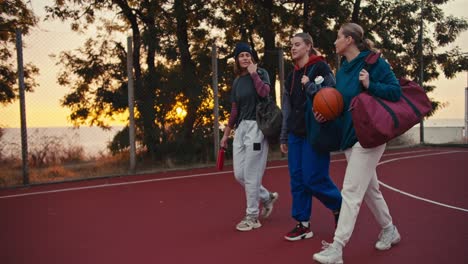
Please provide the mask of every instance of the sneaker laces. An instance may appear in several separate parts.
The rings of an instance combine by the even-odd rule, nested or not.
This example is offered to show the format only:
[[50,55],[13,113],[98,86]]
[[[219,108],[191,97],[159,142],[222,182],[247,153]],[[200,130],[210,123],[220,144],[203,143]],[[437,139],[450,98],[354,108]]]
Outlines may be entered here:
[[322,250],[326,250],[332,246],[332,243],[329,243],[323,240],[321,241],[322,245]]
[[296,233],[300,230],[306,229],[307,227],[303,225],[301,224],[303,223],[298,223],[291,232],[292,233]]
[[242,219],[241,223],[250,224],[252,224],[256,222],[257,220],[256,218],[249,216],[245,216],[243,220]]
[[340,251],[341,253],[340,249],[334,246],[333,243],[329,243],[325,241],[322,240],[322,250],[320,254],[324,255],[325,256],[333,256],[339,254],[341,254]]
[[392,227],[392,228],[386,231],[387,230],[382,230],[379,235],[379,240],[385,243],[390,243],[392,239],[392,236],[394,232],[394,227]]
[[273,201],[275,198],[274,194],[270,192],[269,195],[269,199],[268,199],[263,203],[264,207],[269,207],[273,202]]
[[301,223],[299,223],[286,235],[289,236],[295,236],[300,233],[302,233],[302,230],[306,229],[308,227],[304,227]]

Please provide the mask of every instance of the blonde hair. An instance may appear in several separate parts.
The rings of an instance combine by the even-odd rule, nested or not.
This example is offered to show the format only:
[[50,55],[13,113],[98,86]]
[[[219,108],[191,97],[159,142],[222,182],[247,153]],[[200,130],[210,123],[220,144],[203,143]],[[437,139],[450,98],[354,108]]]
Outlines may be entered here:
[[294,35],[293,37],[298,37],[302,39],[306,44],[311,46],[311,48],[309,52],[309,56],[313,54],[318,55],[320,55],[320,52],[314,48],[314,43],[312,38],[310,34],[305,32],[301,32]]
[[359,25],[355,23],[347,23],[341,26],[341,28],[342,34],[346,37],[351,37],[355,42],[355,44],[360,51],[366,50],[370,50],[376,52],[378,50],[374,47],[374,43],[370,40],[364,37],[364,32],[363,28]]

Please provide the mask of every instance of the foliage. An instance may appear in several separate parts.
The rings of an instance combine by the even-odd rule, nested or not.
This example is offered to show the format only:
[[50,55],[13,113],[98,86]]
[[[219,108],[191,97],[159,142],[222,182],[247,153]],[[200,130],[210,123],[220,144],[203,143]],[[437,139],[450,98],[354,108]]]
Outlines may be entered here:
[[[338,29],[344,23],[350,21],[359,22],[365,29],[367,38],[373,40],[393,67],[397,75],[418,79],[420,75],[420,43],[417,37],[420,29],[421,3],[407,0],[389,1],[382,0],[350,1],[328,0],[324,1],[270,0],[236,1],[215,0],[211,1],[189,0],[162,1],[158,0],[131,1],[117,0],[80,0],[57,1],[47,8],[49,19],[72,20],[72,30],[85,31],[94,24],[101,29],[100,34],[87,41],[81,50],[63,52],[58,58],[63,70],[59,78],[60,84],[69,88],[70,92],[63,98],[62,105],[71,110],[70,120],[76,125],[96,125],[107,128],[107,118],[126,113],[128,97],[126,65],[127,61],[126,45],[116,40],[115,35],[130,30],[132,35],[137,134],[140,145],[153,159],[175,158],[185,161],[201,161],[212,158],[213,132],[211,77],[211,45],[216,42],[218,49],[218,64],[220,95],[220,120],[227,120],[230,108],[230,87],[234,78],[232,68],[232,49],[238,40],[248,41],[258,54],[260,65],[269,71],[272,84],[275,80],[278,66],[278,50],[289,50],[289,39],[296,32],[305,31],[311,34],[317,47],[327,59],[334,69],[338,69],[340,59],[335,53],[334,43]],[[448,48],[460,33],[468,28],[468,22],[464,19],[445,16],[440,7],[446,4],[446,0],[424,2],[423,16],[425,29],[423,43],[424,83],[437,79],[443,74],[450,79],[457,73],[468,69],[468,56],[457,47]],[[128,128],[124,128],[109,146],[114,154],[128,148]],[[286,69],[293,65],[286,51]],[[181,117],[174,114],[178,107],[185,114]],[[436,87],[425,85],[428,92]],[[433,102],[435,107],[441,107],[440,102]]]
[[[14,87],[17,85],[17,72],[15,64],[13,62],[13,58],[16,58],[15,50],[16,37],[15,33],[18,28],[24,35],[28,34],[30,29],[37,24],[37,19],[33,14],[24,1],[20,0],[2,0],[0,6],[0,104],[6,105],[15,101],[18,96],[18,88]],[[33,88],[38,86],[33,77],[39,73],[38,68],[32,64],[26,63],[24,67],[25,89],[27,91],[33,91]]]
[[[33,129],[28,136],[28,152],[29,160],[28,162],[31,167],[41,167],[67,163],[81,161],[85,160],[85,155],[83,147],[75,144],[76,140],[76,135],[70,135],[66,134],[59,136],[52,136],[41,133],[39,129]],[[20,160],[21,158],[21,145],[17,143],[4,144],[0,138],[0,162]]]

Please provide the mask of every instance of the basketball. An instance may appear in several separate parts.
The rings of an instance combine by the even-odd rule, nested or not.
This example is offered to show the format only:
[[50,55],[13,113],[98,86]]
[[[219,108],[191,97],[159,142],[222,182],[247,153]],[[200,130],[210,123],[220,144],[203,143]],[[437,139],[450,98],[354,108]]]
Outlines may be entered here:
[[343,99],[341,93],[337,89],[329,87],[324,87],[317,92],[313,100],[313,110],[319,113],[328,120],[333,120],[337,118],[342,113],[344,106]]

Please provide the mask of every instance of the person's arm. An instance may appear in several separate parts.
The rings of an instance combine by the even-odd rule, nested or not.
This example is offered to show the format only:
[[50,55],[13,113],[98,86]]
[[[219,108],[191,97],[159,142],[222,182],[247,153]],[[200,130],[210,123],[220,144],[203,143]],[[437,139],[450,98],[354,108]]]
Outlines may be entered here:
[[231,132],[231,130],[233,130],[237,121],[238,113],[237,105],[234,101],[232,104],[230,116],[227,126],[225,127],[223,136],[220,142],[221,147],[226,148],[227,148],[227,141],[229,136]]
[[238,114],[238,110],[237,105],[235,102],[232,102],[230,116],[228,122],[228,128],[229,126],[232,130],[233,129],[237,121]]
[[[336,81],[334,76],[327,63],[321,62],[317,64],[316,69],[312,72],[311,73],[309,77],[310,80],[306,83],[304,85],[306,93],[311,97],[322,87],[335,87],[336,85]],[[322,76],[323,80],[321,83],[316,83],[316,77]]]
[[224,129],[224,133],[222,138],[220,142],[220,146],[226,149],[227,147],[227,142],[232,129],[231,127],[227,126]]
[[[253,81],[255,89],[257,92],[258,96],[263,97],[267,97],[270,92],[270,78],[267,71],[261,68],[258,68],[256,64],[250,64],[248,68],[247,66],[247,71],[248,71]],[[260,77],[259,72],[261,72],[261,76]]]
[[263,98],[264,97],[268,96],[269,92],[270,92],[269,77],[267,72],[266,71],[262,71],[263,79],[268,79],[268,82],[265,82],[265,80],[262,80],[257,72],[258,71],[254,71],[250,73],[250,75],[253,81],[255,89],[256,89],[258,95]]
[[387,62],[381,58],[380,58],[377,65],[370,69],[368,74],[369,78],[369,83],[367,89],[370,93],[378,97],[391,101],[399,101],[401,94],[401,88],[399,82],[394,73]]
[[235,126],[237,122],[238,116],[238,106],[237,106],[235,94],[236,94],[236,87],[238,82],[238,78],[236,78],[233,82],[231,93],[231,110],[230,115],[227,126],[225,127],[223,136],[220,142],[221,147],[226,148],[227,148],[227,141],[232,129],[234,129]]
[[291,84],[287,81],[286,81],[283,88],[283,93],[281,105],[283,119],[282,117],[282,126],[280,136],[280,143],[283,144],[287,144],[288,140],[288,138],[287,131],[288,133],[287,121],[291,112],[290,96],[287,88]]

